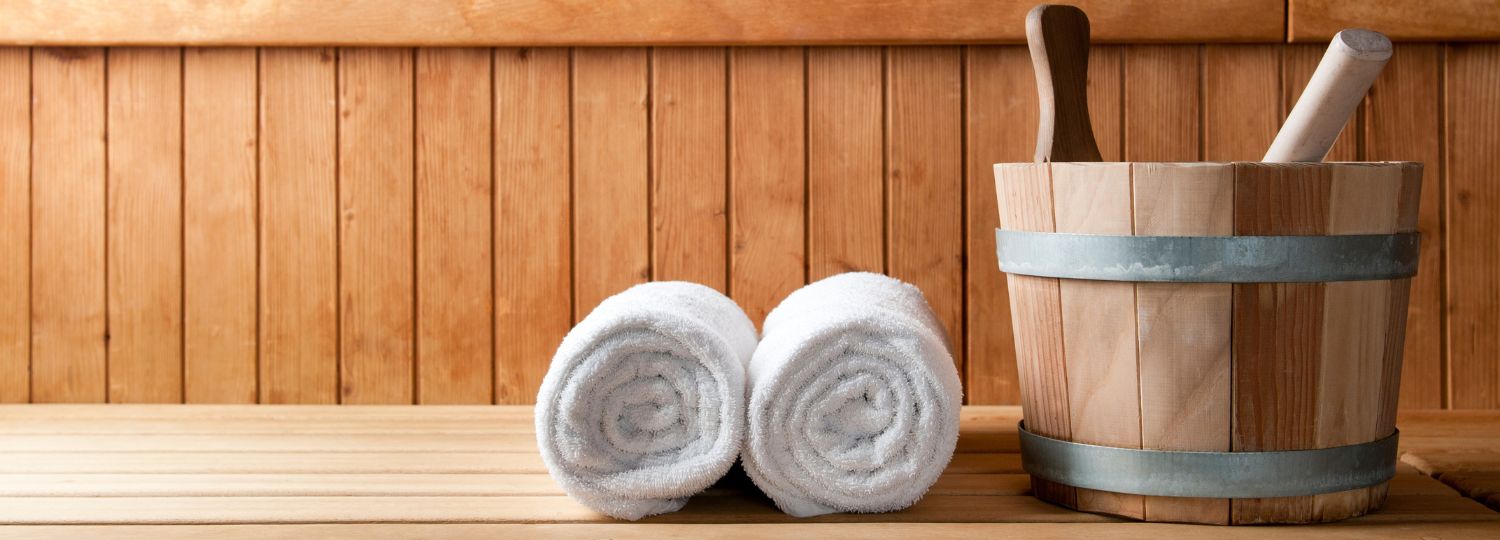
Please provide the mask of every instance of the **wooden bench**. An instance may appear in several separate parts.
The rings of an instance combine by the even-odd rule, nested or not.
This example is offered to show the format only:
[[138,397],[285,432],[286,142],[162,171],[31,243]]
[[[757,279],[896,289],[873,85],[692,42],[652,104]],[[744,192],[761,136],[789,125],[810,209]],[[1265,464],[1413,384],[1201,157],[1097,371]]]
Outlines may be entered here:
[[1109,537],[1313,535],[1335,530],[1345,535],[1467,537],[1500,536],[1500,514],[1431,477],[1451,481],[1464,492],[1494,499],[1500,465],[1492,434],[1500,432],[1500,412],[1410,412],[1402,417],[1404,464],[1391,486],[1387,507],[1376,514],[1334,525],[1236,528],[1137,523],[1063,509],[1032,498],[1017,452],[1018,407],[966,407],[958,451],[948,470],[921,502],[902,512],[867,515],[834,514],[813,519],[794,519],[780,512],[738,471],[692,501],[684,510],[631,523],[611,520],[571,500],[551,481],[536,451],[530,406],[360,406],[0,405],[0,537],[136,536],[143,538],[266,536],[481,536],[658,538],[667,536],[852,537]]

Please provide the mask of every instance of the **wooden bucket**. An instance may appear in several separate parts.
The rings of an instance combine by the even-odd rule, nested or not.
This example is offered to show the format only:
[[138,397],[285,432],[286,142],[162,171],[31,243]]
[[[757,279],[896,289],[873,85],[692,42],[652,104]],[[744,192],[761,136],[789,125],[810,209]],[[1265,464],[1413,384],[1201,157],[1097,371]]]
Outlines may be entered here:
[[1075,509],[1156,521],[1226,524],[1327,522],[1358,516],[1381,507],[1395,462],[1394,425],[1410,276],[1415,273],[1416,225],[1422,165],[1414,163],[1056,163],[996,164],[995,171],[1002,226],[996,244],[1008,281],[1024,408],[1023,457],[1036,497]]

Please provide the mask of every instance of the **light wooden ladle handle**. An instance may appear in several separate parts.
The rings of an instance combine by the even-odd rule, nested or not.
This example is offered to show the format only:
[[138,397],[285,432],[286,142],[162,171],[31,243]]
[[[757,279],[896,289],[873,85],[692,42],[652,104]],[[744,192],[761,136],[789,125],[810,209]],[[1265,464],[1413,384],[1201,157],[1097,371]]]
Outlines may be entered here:
[[1345,29],[1336,34],[1310,80],[1263,159],[1267,162],[1321,162],[1327,154],[1344,126],[1392,54],[1392,45],[1388,38],[1380,33],[1361,29]]
[[1088,111],[1086,87],[1089,46],[1089,22],[1083,11],[1073,6],[1041,4],[1027,13],[1026,36],[1035,72],[1039,98],[1039,121],[1035,162],[1094,162],[1103,161],[1093,135]]

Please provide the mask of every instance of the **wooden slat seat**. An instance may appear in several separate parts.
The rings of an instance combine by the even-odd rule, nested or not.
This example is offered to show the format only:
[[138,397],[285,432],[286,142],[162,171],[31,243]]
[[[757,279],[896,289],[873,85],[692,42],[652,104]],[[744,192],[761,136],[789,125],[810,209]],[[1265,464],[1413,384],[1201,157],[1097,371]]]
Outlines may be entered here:
[[1030,497],[1030,482],[1020,467],[1016,435],[1019,407],[966,407],[958,452],[944,475],[921,502],[906,511],[883,514],[838,514],[799,520],[779,512],[738,469],[677,512],[630,523],[610,519],[569,499],[546,473],[535,448],[529,406],[370,406],[0,405],[0,537],[227,537],[273,535],[304,536],[608,536],[628,538],[682,535],[966,538],[1013,534],[1041,538],[1079,535],[1142,536],[1299,536],[1332,529],[1348,535],[1473,537],[1500,534],[1500,515],[1431,477],[1435,476],[1476,497],[1493,497],[1500,457],[1483,436],[1500,428],[1500,413],[1413,412],[1402,416],[1404,460],[1384,511],[1331,526],[1279,528],[1224,528],[1138,523],[1064,509]]

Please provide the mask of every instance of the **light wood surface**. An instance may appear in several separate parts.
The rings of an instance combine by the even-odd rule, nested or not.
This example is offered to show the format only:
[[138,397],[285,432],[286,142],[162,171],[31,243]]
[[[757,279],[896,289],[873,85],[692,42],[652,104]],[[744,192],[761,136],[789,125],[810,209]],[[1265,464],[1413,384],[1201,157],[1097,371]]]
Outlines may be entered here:
[[[417,49],[415,64],[415,135],[416,273],[415,400],[419,403],[485,404],[494,399],[494,300],[492,188],[493,167],[491,138],[493,82],[491,50],[455,49]],[[511,372],[524,382],[531,371],[519,361]]]
[[337,403],[339,396],[338,224],[337,211],[337,51],[332,49],[263,49],[260,60],[260,271],[260,401],[264,403]]
[[183,317],[184,401],[188,403],[256,403],[258,396],[258,277],[259,125],[258,50],[247,48],[184,48],[183,69]]
[[808,48],[807,63],[807,169],[808,199],[807,220],[808,280],[816,280],[849,271],[885,272],[886,268],[885,223],[886,192],[884,183],[885,163],[883,153],[885,132],[883,95],[884,50],[872,47]]
[[1500,275],[1495,270],[1500,267],[1500,213],[1489,209],[1500,202],[1500,185],[1492,180],[1500,175],[1500,156],[1493,151],[1500,143],[1500,45],[1494,44],[1449,45],[1446,52],[1444,105],[1448,120],[1444,139],[1448,184],[1446,192],[1447,276],[1448,341],[1450,393],[1449,408],[1500,408],[1500,333],[1494,329],[1500,328]]
[[31,330],[30,365],[33,402],[106,402],[106,237],[105,52],[101,49],[69,49],[35,49],[32,54],[31,221]]
[[[1059,280],[1064,359],[1067,382],[1071,440],[1096,445],[1132,448],[1141,448],[1141,379],[1121,376],[1138,370],[1135,284],[1124,282]],[[1053,163],[1051,170],[1056,231],[1061,233],[1127,235],[1134,233],[1130,163],[1091,164]],[[1144,517],[1143,497],[1078,488],[1077,508],[1083,510],[1140,518]]]
[[512,404],[533,402],[552,353],[575,319],[572,225],[575,216],[572,149],[574,142],[572,119],[572,52],[560,49],[498,49],[494,51],[493,129],[494,189],[494,271],[492,279],[495,288],[493,341],[495,345],[495,402]]
[[[1230,451],[1231,391],[1231,284],[1136,283],[1135,302],[1139,358],[1141,447],[1156,449],[1198,451]],[[1143,164],[1131,164],[1134,233],[1140,235],[1222,236],[1232,234],[1233,168],[1222,164]],[[1145,497],[1144,514],[1148,520],[1228,524],[1229,500]]]
[[106,138],[117,142],[107,145],[106,255],[108,398],[113,403],[146,402],[182,402],[182,144],[181,50],[173,48],[145,49],[110,49],[106,85]]
[[651,51],[651,178],[651,262],[654,279],[692,281],[726,292],[728,281],[728,258],[713,255],[727,253],[727,143],[727,50],[723,48],[662,48]]
[[1340,30],[1353,27],[1367,28],[1384,33],[1399,41],[1492,41],[1500,38],[1500,3],[1495,0],[1452,0],[1441,2],[1411,2],[1400,0],[1288,0],[1287,39],[1293,42],[1325,42]]
[[[1402,417],[1404,462],[1391,486],[1390,502],[1381,512],[1328,527],[1231,528],[1125,522],[1100,515],[1066,510],[1032,498],[1016,457],[1019,407],[966,407],[962,413],[959,455],[922,501],[906,511],[881,514],[836,514],[809,519],[793,519],[779,512],[737,471],[692,500],[682,511],[630,523],[613,521],[568,499],[545,472],[533,447],[521,446],[534,437],[530,407],[425,406],[303,406],[27,405],[0,407],[0,458],[0,531],[12,536],[48,538],[296,535],[461,536],[490,534],[635,536],[810,535],[838,537],[920,536],[946,539],[1011,533],[1043,538],[1081,533],[1109,537],[1256,537],[1338,533],[1349,537],[1484,536],[1500,531],[1500,515],[1429,477],[1472,471],[1474,466],[1446,450],[1486,447],[1500,420],[1496,413],[1421,412]],[[259,428],[278,425],[364,426],[371,431],[315,430],[297,438]],[[160,435],[109,434],[133,420],[159,428]],[[510,442],[463,435],[497,430],[512,433]]]
[[0,403],[24,403],[30,400],[30,350],[31,184],[31,50],[24,48],[0,48],[0,252],[8,255],[0,259]]
[[[355,0],[332,5],[314,0],[294,0],[269,4],[149,0],[126,7],[104,0],[3,0],[0,10],[11,15],[0,21],[0,44],[51,45],[307,45],[428,46],[632,45],[651,44],[692,45],[725,44],[754,45],[817,44],[1023,42],[1023,15],[1035,4],[1029,0],[943,0],[913,3],[881,0],[844,0],[808,3],[795,0],[715,1],[672,0],[597,3],[586,0],[513,0],[489,3],[443,0],[414,4],[392,0]],[[1096,41],[1174,41],[1274,42],[1282,39],[1286,4],[1272,0],[1214,0],[1185,4],[1163,0],[1125,4],[1103,0],[1077,1],[1096,21]]]
[[414,195],[413,118],[414,57],[411,49],[340,49],[338,69],[339,89],[338,176],[339,358],[340,402],[353,404],[413,402],[413,389],[414,281]]
[[573,212],[575,217],[573,231],[574,321],[583,319],[601,300],[630,286],[650,280],[650,235],[648,219],[648,58],[645,48],[621,48],[617,49],[579,49],[574,52],[571,67],[573,126],[572,136]]
[[803,48],[782,47],[778,48],[736,48],[730,50],[729,67],[729,296],[737,301],[757,326],[784,297],[806,283],[806,163],[805,98],[806,54]]
[[[949,344],[962,344],[963,328],[963,234],[962,71],[959,47],[891,48],[887,53],[886,154],[887,232],[888,274],[918,287],[946,330]],[[950,346],[958,373],[964,372],[964,349]]]

